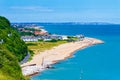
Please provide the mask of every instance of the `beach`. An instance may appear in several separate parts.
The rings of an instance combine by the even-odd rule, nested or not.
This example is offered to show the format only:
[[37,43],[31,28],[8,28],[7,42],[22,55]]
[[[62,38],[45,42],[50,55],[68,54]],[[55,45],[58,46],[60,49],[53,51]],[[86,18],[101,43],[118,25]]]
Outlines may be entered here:
[[63,44],[60,45],[52,48],[52,49],[41,52],[33,56],[32,60],[21,65],[23,74],[25,76],[30,76],[34,74],[39,73],[47,68],[48,66],[58,62],[58,61],[65,60],[67,58],[71,57],[74,53],[75,51],[80,50],[89,46],[96,45],[94,44],[99,44],[103,43],[103,41],[98,39],[92,38],[84,38],[84,39],[83,41],[71,42]]

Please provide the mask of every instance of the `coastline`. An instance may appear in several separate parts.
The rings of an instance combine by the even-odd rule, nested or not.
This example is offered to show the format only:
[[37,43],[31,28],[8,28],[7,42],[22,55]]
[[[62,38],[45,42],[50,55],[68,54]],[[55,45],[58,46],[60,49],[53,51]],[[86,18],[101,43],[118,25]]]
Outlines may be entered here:
[[23,74],[25,76],[29,76],[33,75],[32,76],[37,73],[39,73],[44,70],[47,69],[48,66],[56,63],[62,60],[64,60],[70,57],[74,54],[75,51],[80,50],[89,46],[95,45],[98,44],[104,43],[103,41],[98,39],[92,38],[85,38],[83,41],[73,42],[62,44],[56,47],[53,47],[52,49],[44,51],[45,52],[41,52],[38,54],[34,55],[32,60],[29,62],[27,62],[21,65]]

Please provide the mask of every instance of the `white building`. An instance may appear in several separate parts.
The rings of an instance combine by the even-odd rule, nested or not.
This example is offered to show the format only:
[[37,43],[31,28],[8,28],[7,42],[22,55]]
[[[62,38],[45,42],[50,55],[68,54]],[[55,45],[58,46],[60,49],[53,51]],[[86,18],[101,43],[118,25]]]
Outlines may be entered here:
[[82,41],[85,37],[84,35],[80,34],[81,35],[76,35],[77,38],[80,38],[78,39]]
[[44,41],[51,41],[53,39],[44,39]]
[[23,41],[28,42],[37,42],[39,40],[36,38],[24,38]]
[[37,42],[38,40],[39,39],[32,36],[22,36],[21,39],[26,42]]
[[60,37],[62,37],[62,40],[67,40],[68,38],[69,37],[64,35]]

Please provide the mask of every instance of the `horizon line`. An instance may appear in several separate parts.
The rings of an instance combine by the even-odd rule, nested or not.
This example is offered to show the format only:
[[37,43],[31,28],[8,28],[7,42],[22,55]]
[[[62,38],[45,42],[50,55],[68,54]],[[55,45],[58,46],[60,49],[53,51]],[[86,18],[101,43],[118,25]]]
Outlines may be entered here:
[[90,24],[94,23],[99,24],[120,24],[120,23],[116,23],[108,22],[76,22],[72,21],[74,22],[69,21],[63,22],[42,22],[34,21],[32,22],[11,22],[12,24],[17,23],[70,23],[83,24]]

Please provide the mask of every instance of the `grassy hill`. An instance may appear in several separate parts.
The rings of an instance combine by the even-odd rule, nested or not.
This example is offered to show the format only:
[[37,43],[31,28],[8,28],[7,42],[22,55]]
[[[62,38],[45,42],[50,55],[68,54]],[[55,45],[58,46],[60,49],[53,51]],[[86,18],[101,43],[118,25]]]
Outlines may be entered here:
[[24,42],[20,39],[20,37],[16,31],[10,26],[10,22],[4,17],[0,16],[0,80],[25,80],[25,79],[22,74],[21,69],[19,65],[19,62],[26,56],[27,52],[27,47]]

